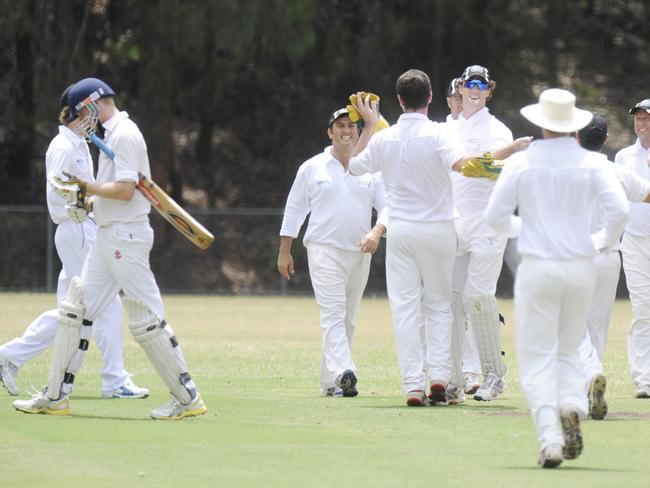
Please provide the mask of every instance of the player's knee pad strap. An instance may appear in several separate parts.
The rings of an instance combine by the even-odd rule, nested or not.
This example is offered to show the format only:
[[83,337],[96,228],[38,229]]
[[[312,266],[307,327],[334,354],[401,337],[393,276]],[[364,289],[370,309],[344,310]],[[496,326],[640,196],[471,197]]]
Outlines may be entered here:
[[466,324],[466,316],[461,294],[454,292],[453,297],[452,307],[454,318],[452,333],[451,352],[451,375],[450,382],[454,385],[462,388],[464,381],[462,366],[463,348]]
[[157,318],[144,303],[126,296],[122,301],[127,311],[129,318],[129,327],[135,339],[143,349],[170,391],[181,403],[186,404],[192,400],[196,393],[196,387],[191,379],[180,347],[172,329],[166,322]]
[[463,301],[471,322],[474,333],[483,371],[485,373],[493,373],[500,377],[505,375],[506,369],[501,352],[501,336],[499,316],[497,309],[497,305],[496,298],[492,295],[476,295],[472,296],[463,296]]
[[92,322],[83,319],[85,308],[83,304],[85,290],[85,286],[79,277],[73,277],[67,295],[60,305],[55,339],[52,356],[52,362],[48,384],[48,397],[55,399],[59,398],[62,392],[67,394],[71,391],[75,376],[81,367],[84,357],[89,345],[92,327]]

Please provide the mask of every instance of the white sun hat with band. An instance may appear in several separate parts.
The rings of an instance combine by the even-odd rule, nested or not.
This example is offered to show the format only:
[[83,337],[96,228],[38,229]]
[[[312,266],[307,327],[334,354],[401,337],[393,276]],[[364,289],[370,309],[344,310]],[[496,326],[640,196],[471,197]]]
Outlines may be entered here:
[[576,97],[571,92],[562,89],[552,88],[544,91],[540,94],[539,103],[524,107],[519,111],[525,118],[535,125],[553,132],[562,133],[571,133],[583,128],[588,125],[592,118],[592,113],[575,107]]

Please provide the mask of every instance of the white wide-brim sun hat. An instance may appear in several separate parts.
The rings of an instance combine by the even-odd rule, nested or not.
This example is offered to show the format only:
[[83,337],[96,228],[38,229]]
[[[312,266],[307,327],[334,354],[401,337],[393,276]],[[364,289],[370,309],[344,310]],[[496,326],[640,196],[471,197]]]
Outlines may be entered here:
[[576,98],[571,92],[562,89],[552,88],[544,91],[540,94],[539,103],[524,107],[519,111],[525,118],[535,125],[553,132],[562,133],[571,133],[581,129],[588,125],[593,116],[591,112],[576,108],[575,105]]

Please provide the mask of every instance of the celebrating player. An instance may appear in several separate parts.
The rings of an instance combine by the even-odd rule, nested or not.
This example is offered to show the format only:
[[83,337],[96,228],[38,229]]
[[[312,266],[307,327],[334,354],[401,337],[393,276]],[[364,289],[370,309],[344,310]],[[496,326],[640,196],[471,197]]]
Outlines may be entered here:
[[[97,226],[84,208],[66,204],[65,200],[55,194],[49,181],[53,177],[63,177],[66,172],[88,181],[93,181],[93,164],[86,142],[72,130],[78,121],[68,122],[70,114],[67,98],[71,85],[60,96],[61,111],[59,117],[59,134],[52,140],[46,153],[47,203],[50,217],[57,226],[55,237],[56,251],[62,263],[57,285],[57,301],[60,306],[68,290],[72,277],[80,275],[84,259],[95,240]],[[115,294],[104,312],[99,316],[93,329],[93,335],[101,352],[103,361],[102,375],[102,390],[104,398],[146,398],[149,393],[147,389],[136,386],[124,368],[122,355],[123,323],[122,304]],[[24,363],[39,354],[54,342],[59,309],[54,309],[43,313],[29,325],[23,335],[0,346],[0,380],[10,395],[19,395],[19,389],[16,381],[19,369]],[[71,383],[65,392],[70,395]]]
[[[436,404],[447,403],[446,387],[450,377],[450,348],[453,317],[451,305],[451,281],[457,238],[453,220],[456,216],[451,185],[451,170],[458,171],[471,157],[466,155],[451,124],[438,124],[429,120],[427,114],[432,95],[429,77],[420,70],[408,70],[398,78],[396,85],[398,99],[403,111],[397,124],[370,137],[365,128],[374,126],[378,118],[376,106],[367,100],[357,99],[358,108],[366,124],[350,162],[351,173],[358,174],[381,172],[388,193],[390,226],[387,235],[386,271],[388,296],[393,316],[399,365],[408,406],[425,406],[431,401]],[[419,328],[423,317],[425,330],[421,337]]]
[[[150,169],[145,141],[139,129],[126,112],[119,111],[114,102],[115,92],[104,82],[95,78],[87,78],[77,82],[68,92],[71,120],[79,119],[74,129],[88,138],[94,132],[98,121],[104,126],[107,144],[115,153],[114,163],[105,155],[100,153],[97,181],[93,182],[69,175],[79,188],[79,194],[94,195],[94,212],[98,225],[97,238],[84,263],[81,276],[73,278],[67,295],[61,304],[52,362],[47,388],[27,401],[15,401],[13,407],[24,412],[63,415],[70,411],[66,385],[71,384],[82,363],[92,322],[103,312],[119,290],[124,292],[123,302],[129,315],[129,328],[155,367],[171,393],[169,404],[150,412],[153,419],[180,419],[205,413],[207,408],[189,374],[182,351],[172,329],[164,319],[163,305],[158,287],[149,265],[149,253],[153,244],[153,231],[149,224],[150,203],[135,189],[139,172],[150,178]],[[62,190],[61,194],[76,202],[78,196]]]
[[[307,249],[309,272],[316,299],[319,305],[323,342],[320,376],[321,389],[325,395],[351,397],[358,395],[356,370],[351,351],[357,311],[368,279],[371,255],[377,248],[387,225],[383,180],[377,175],[353,176],[348,169],[350,155],[359,137],[357,125],[350,120],[348,109],[343,108],[334,112],[330,118],[327,133],[333,144],[300,166],[288,197],[281,229],[278,262],[278,270],[283,277],[290,279],[295,270],[290,248],[308,213],[310,218],[303,242]],[[379,212],[374,228],[370,228],[373,207]]]
[[[590,112],[575,108],[575,96],[566,90],[550,89],[541,93],[539,103],[522,108],[521,113],[528,120],[542,129],[544,139],[531,144],[527,150],[510,158],[497,182],[486,210],[486,222],[497,232],[507,232],[513,212],[518,208],[522,223],[518,246],[522,261],[517,271],[515,287],[516,345],[521,385],[529,404],[541,447],[540,465],[545,468],[558,467],[564,459],[576,459],[584,448],[579,421],[586,417],[588,409],[584,387],[585,379],[578,349],[584,330],[594,288],[596,273],[593,259],[600,250],[614,247],[627,219],[628,206],[620,184],[602,162],[602,157],[581,147],[570,135],[588,124],[592,117]],[[597,205],[602,205],[603,227],[597,234],[591,234],[591,220],[584,217],[592,215]]]
[[[633,321],[628,331],[628,359],[632,380],[636,388],[636,397],[644,399],[650,398],[650,290],[648,286],[650,273],[650,207],[634,202],[631,206],[630,219],[625,231],[621,245],[623,265],[632,306]],[[615,155],[615,162],[630,168],[646,179],[650,179],[650,99],[644,99],[628,111],[634,118],[634,130],[637,137],[635,144],[622,149]]]
[[[601,251],[595,259],[596,271],[596,284],[585,332],[579,349],[588,382],[589,416],[597,421],[605,418],[608,408],[605,396],[607,380],[603,372],[603,356],[607,339],[612,308],[615,300],[621,265],[618,243],[614,248]],[[650,182],[640,176],[633,170],[623,165],[610,164],[603,154],[602,162],[613,170],[625,193],[630,202],[650,202]],[[607,120],[599,114],[594,114],[591,122],[576,133],[576,138],[583,148],[593,151],[600,152],[608,137],[608,127]],[[592,226],[592,231],[597,231],[602,225],[599,211]]]

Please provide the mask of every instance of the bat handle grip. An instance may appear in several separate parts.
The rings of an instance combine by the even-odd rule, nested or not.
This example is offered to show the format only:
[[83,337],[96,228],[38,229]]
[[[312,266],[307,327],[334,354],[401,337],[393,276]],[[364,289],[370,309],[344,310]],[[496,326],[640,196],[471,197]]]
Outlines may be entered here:
[[91,142],[101,150],[109,159],[114,160],[115,154],[113,150],[109,147],[94,133],[89,136],[91,141]]

